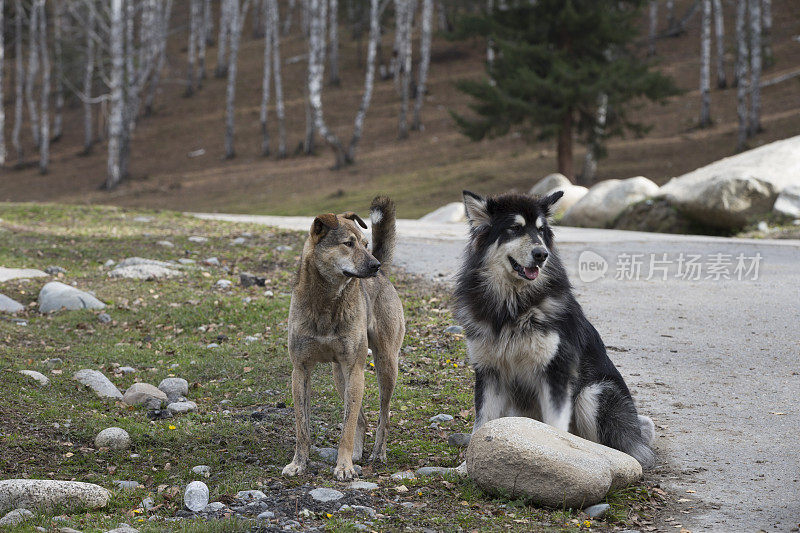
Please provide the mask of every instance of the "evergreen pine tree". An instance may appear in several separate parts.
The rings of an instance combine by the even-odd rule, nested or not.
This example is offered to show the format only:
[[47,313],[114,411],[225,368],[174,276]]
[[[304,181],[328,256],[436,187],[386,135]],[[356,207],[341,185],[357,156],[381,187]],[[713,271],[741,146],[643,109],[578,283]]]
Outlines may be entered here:
[[608,111],[602,139],[592,139],[601,156],[603,139],[629,131],[641,135],[647,127],[629,117],[628,110],[643,98],[660,102],[679,92],[671,78],[651,70],[651,65],[638,56],[632,45],[637,36],[636,27],[644,0],[539,0],[532,3],[527,1],[509,2],[488,12],[461,17],[454,38],[483,37],[491,41],[496,51],[494,61],[486,66],[488,79],[458,81],[457,88],[474,98],[470,106],[474,114],[473,118],[451,113],[463,133],[474,140],[504,135],[514,128],[530,139],[557,138],[558,171],[575,180],[572,142],[576,134],[586,138],[594,131],[600,95],[607,96]]

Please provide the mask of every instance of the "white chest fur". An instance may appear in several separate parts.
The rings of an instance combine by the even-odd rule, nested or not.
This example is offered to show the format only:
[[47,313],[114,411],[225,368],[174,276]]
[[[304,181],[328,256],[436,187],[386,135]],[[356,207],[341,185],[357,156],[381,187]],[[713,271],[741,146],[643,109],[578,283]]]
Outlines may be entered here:
[[467,341],[467,348],[470,361],[474,369],[491,368],[503,375],[510,376],[528,373],[535,375],[540,373],[549,363],[555,355],[561,339],[556,331],[547,332],[535,329],[515,330],[506,329],[498,335],[491,333]]

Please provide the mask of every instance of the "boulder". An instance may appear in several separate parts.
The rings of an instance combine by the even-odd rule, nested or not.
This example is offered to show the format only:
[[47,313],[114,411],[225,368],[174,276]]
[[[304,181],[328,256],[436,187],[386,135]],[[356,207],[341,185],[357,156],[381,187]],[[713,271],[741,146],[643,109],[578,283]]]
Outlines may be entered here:
[[36,269],[12,268],[0,267],[0,283],[14,279],[24,279],[47,276],[46,272]]
[[0,520],[0,526],[15,526],[20,524],[25,521],[34,516],[33,513],[26,509],[20,508],[21,509],[16,509],[9,512],[4,516]]
[[126,391],[123,397],[123,401],[129,405],[135,406],[144,405],[149,409],[159,409],[163,403],[168,401],[167,395],[156,387],[147,383],[134,383]]
[[565,194],[555,203],[552,215],[558,217],[562,215],[570,208],[577,203],[587,195],[590,190],[584,186],[570,185],[560,189]]
[[184,505],[189,509],[196,512],[201,511],[209,504],[209,489],[207,485],[200,481],[193,481],[188,484],[184,494]]
[[561,220],[561,224],[571,226],[606,228],[610,226],[621,213],[629,206],[654,195],[658,192],[658,186],[649,179],[640,176],[623,180],[608,180],[602,181],[593,186],[585,195],[565,212]]
[[800,185],[796,186],[790,186],[781,191],[776,200],[773,207],[773,211],[777,216],[797,219],[800,218]]
[[738,170],[731,170],[723,174],[704,174],[695,178],[674,178],[660,189],[658,194],[695,221],[708,226],[729,230],[739,229],[748,223],[751,218],[771,212],[779,193],[774,185],[751,174]]
[[105,308],[105,304],[92,295],[73,287],[60,282],[49,282],[41,289],[38,299],[40,312],[45,313],[52,311],[57,311],[63,309],[71,310],[90,309],[100,309]]
[[39,372],[32,370],[20,370],[19,373],[27,376],[31,378],[37,382],[42,386],[46,386],[50,383],[48,378]]
[[451,202],[423,216],[418,220],[430,222],[466,222],[466,214],[464,204],[461,202]]
[[4,513],[12,509],[23,508],[30,510],[48,511],[57,509],[64,512],[101,508],[107,505],[111,494],[108,490],[95,484],[71,481],[29,479],[10,479],[0,481],[0,513]]
[[683,234],[689,234],[698,232],[697,224],[673,206],[664,198],[648,199],[628,206],[616,219],[610,227],[614,229],[649,232]]
[[545,177],[538,182],[529,190],[528,194],[535,196],[544,196],[556,190],[563,190],[572,185],[571,181],[565,176],[559,173],[553,173]]
[[105,375],[98,371],[89,369],[84,369],[77,372],[73,375],[73,379],[90,388],[99,396],[102,398],[123,399],[123,395],[119,390]]
[[7,296],[0,294],[0,312],[9,313],[13,314],[22,311],[24,308],[24,306],[18,302]]
[[466,466],[469,476],[480,486],[489,491],[504,492],[512,498],[522,496],[539,505],[555,508],[576,508],[595,504],[602,500],[610,490],[623,487],[638,480],[642,474],[641,466],[634,458],[624,453],[581,438],[530,418],[522,417],[505,417],[488,422],[473,434],[467,452]]

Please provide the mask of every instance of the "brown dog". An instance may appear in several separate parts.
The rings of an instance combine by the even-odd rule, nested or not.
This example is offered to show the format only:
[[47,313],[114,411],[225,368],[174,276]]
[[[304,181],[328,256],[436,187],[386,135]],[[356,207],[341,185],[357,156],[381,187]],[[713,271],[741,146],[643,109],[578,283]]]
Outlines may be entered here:
[[366,230],[365,222],[353,212],[336,215],[329,213],[316,217],[304,245],[299,269],[290,304],[288,349],[293,366],[292,384],[297,436],[294,458],[283,470],[283,475],[292,476],[304,473],[308,462],[310,443],[309,414],[311,372],[316,363],[331,362],[337,390],[344,401],[344,423],[334,475],[339,480],[350,479],[356,475],[352,462],[361,460],[367,421],[363,413],[364,371],[368,348],[373,351],[379,387],[380,411],[375,443],[369,461],[385,461],[389,404],[397,378],[399,354],[405,331],[402,303],[384,271],[393,258],[395,235],[395,209],[392,201],[384,197],[375,197],[370,208],[373,241],[371,254],[366,246],[367,242],[356,223]]

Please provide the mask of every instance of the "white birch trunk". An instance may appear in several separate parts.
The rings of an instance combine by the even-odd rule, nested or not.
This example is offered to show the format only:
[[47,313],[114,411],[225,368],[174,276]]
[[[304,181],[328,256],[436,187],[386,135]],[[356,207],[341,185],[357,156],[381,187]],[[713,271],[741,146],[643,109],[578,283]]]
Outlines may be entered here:
[[252,19],[252,35],[253,39],[259,39],[265,37],[264,29],[265,19],[266,0],[255,0],[255,2]]
[[750,0],[749,10],[750,32],[750,60],[751,78],[749,87],[750,97],[749,135],[752,136],[762,131],[760,119],[761,102],[760,97],[760,88],[762,64],[762,48],[761,33],[762,29],[761,12],[761,0]]
[[83,83],[83,91],[85,98],[83,103],[84,113],[84,154],[89,154],[94,143],[93,119],[92,114],[92,105],[91,101],[94,75],[95,51],[95,40],[93,36],[95,31],[96,23],[95,11],[92,4],[87,3],[86,55],[85,59]]
[[762,0],[762,7],[761,9],[763,34],[762,35],[763,55],[768,65],[771,64],[772,58],[771,40],[772,24],[772,13],[771,0]]
[[0,0],[0,166],[5,166],[7,155],[5,137],[5,117],[4,94],[4,87],[5,41],[5,34],[4,30],[5,26],[4,14],[5,8],[5,0]]
[[316,129],[334,151],[336,159],[335,168],[341,168],[346,162],[346,153],[340,141],[325,123],[323,113],[322,94],[325,63],[325,45],[327,10],[327,0],[309,0],[309,49],[308,72],[308,82],[309,102],[313,116]]
[[424,101],[428,72],[430,61],[432,33],[433,0],[423,0],[421,17],[420,60],[413,119],[412,130],[419,130],[422,128],[421,117],[421,111]]
[[210,11],[210,0],[200,0],[202,3],[200,17],[197,49],[198,59],[197,57],[198,77],[198,87],[202,87],[202,81],[206,79],[206,61],[208,38],[210,30],[209,24],[211,20]]
[[402,65],[401,86],[401,106],[399,115],[398,134],[398,139],[404,139],[408,137],[408,110],[410,98],[410,93],[412,69],[412,28],[414,15],[416,4],[416,0],[406,0],[406,12],[404,20]]
[[649,0],[649,18],[648,47],[648,55],[653,57],[656,53],[656,39],[658,19],[658,0]]
[[364,91],[359,109],[354,122],[354,129],[352,137],[347,150],[347,161],[351,163],[355,161],[355,151],[362,135],[366,114],[370,104],[374,85],[376,59],[378,43],[380,39],[380,32],[379,0],[370,0],[370,30],[366,63],[366,70],[364,86]]
[[154,45],[155,62],[152,79],[151,79],[145,101],[145,116],[152,114],[154,99],[160,80],[166,58],[166,47],[173,0],[168,0],[165,2],[158,0],[159,9],[156,13],[156,41]]
[[749,53],[747,41],[747,0],[737,0],[736,7],[736,31],[737,53],[735,78],[737,89],[737,113],[738,119],[737,142],[737,150],[744,150],[749,131],[748,116],[748,102],[747,98],[748,92],[748,77]]
[[111,15],[110,38],[111,57],[110,100],[110,113],[108,131],[108,161],[106,189],[114,189],[122,179],[121,155],[123,136],[124,109],[125,104],[123,87],[125,66],[124,61],[124,29],[123,0],[111,0]]
[[226,77],[228,69],[228,59],[227,48],[231,34],[231,17],[232,3],[239,0],[221,0],[220,11],[220,20],[217,47],[217,64],[215,70],[215,77],[220,78]]
[[262,88],[262,95],[260,111],[260,123],[262,135],[262,156],[269,156],[269,136],[267,120],[268,120],[268,107],[270,95],[271,69],[273,57],[272,47],[273,43],[272,32],[277,31],[272,25],[272,21],[269,16],[267,3],[263,2],[261,6],[264,12],[261,17],[264,23],[264,46],[263,65]]
[[667,18],[667,25],[668,31],[673,30],[676,24],[675,14],[674,9],[674,0],[667,0],[665,5]]
[[230,159],[235,157],[234,140],[235,106],[235,96],[238,54],[241,37],[243,22],[250,4],[250,0],[244,0],[244,5],[240,6],[239,0],[228,0],[230,12],[229,17],[229,41],[230,54],[228,59],[227,72],[226,106],[225,151],[225,158]]
[[15,44],[15,89],[14,112],[14,122],[12,132],[12,144],[15,150],[18,163],[22,163],[24,156],[24,152],[20,140],[23,116],[24,92],[24,72],[22,40],[23,28],[22,20],[23,16],[23,11],[21,0],[15,0]]
[[28,106],[29,118],[34,144],[38,151],[40,144],[40,125],[38,109],[38,104],[34,97],[34,88],[39,69],[38,30],[39,26],[38,21],[38,1],[31,6],[28,34],[29,35],[28,44],[28,66],[27,77],[25,85],[25,93]]
[[329,70],[329,83],[334,86],[340,85],[339,68],[339,47],[338,24],[338,0],[329,0]]
[[607,94],[603,93],[598,96],[598,105],[596,121],[594,126],[590,134],[590,138],[585,155],[583,169],[580,176],[580,184],[589,184],[593,182],[595,178],[597,169],[598,153],[601,140],[605,132],[608,108],[608,98]]
[[280,40],[279,27],[279,14],[277,0],[268,0],[268,21],[272,30],[271,33],[273,61],[273,76],[275,92],[275,105],[276,115],[278,122],[279,136],[278,157],[283,158],[287,156],[286,141],[285,112],[284,105],[281,72]]
[[41,61],[41,68],[42,76],[40,92],[40,115],[41,119],[40,134],[40,145],[39,172],[46,175],[49,163],[50,133],[50,112],[49,108],[51,84],[51,69],[47,38],[47,22],[45,4],[45,0],[36,0],[39,13],[39,27],[38,44]]
[[196,59],[197,52],[200,20],[200,0],[190,0],[190,26],[188,38],[187,61],[187,78],[185,96],[191,96],[194,92],[196,83],[195,79]]
[[709,126],[711,122],[710,115],[710,52],[711,46],[710,42],[711,38],[711,0],[703,0],[703,6],[701,30],[701,59],[700,82],[701,107],[699,127],[705,127]]
[[64,74],[63,63],[63,34],[64,14],[65,2],[56,0],[55,5],[54,34],[55,70],[55,104],[53,134],[53,142],[57,141],[62,137],[63,131],[64,86],[63,83]]
[[285,36],[290,32],[296,4],[296,0],[289,0],[288,3],[282,31]]
[[723,11],[721,0],[713,0],[713,5],[715,25],[716,51],[717,59],[716,63],[717,87],[723,90],[727,85],[727,80],[725,70],[725,37]]

